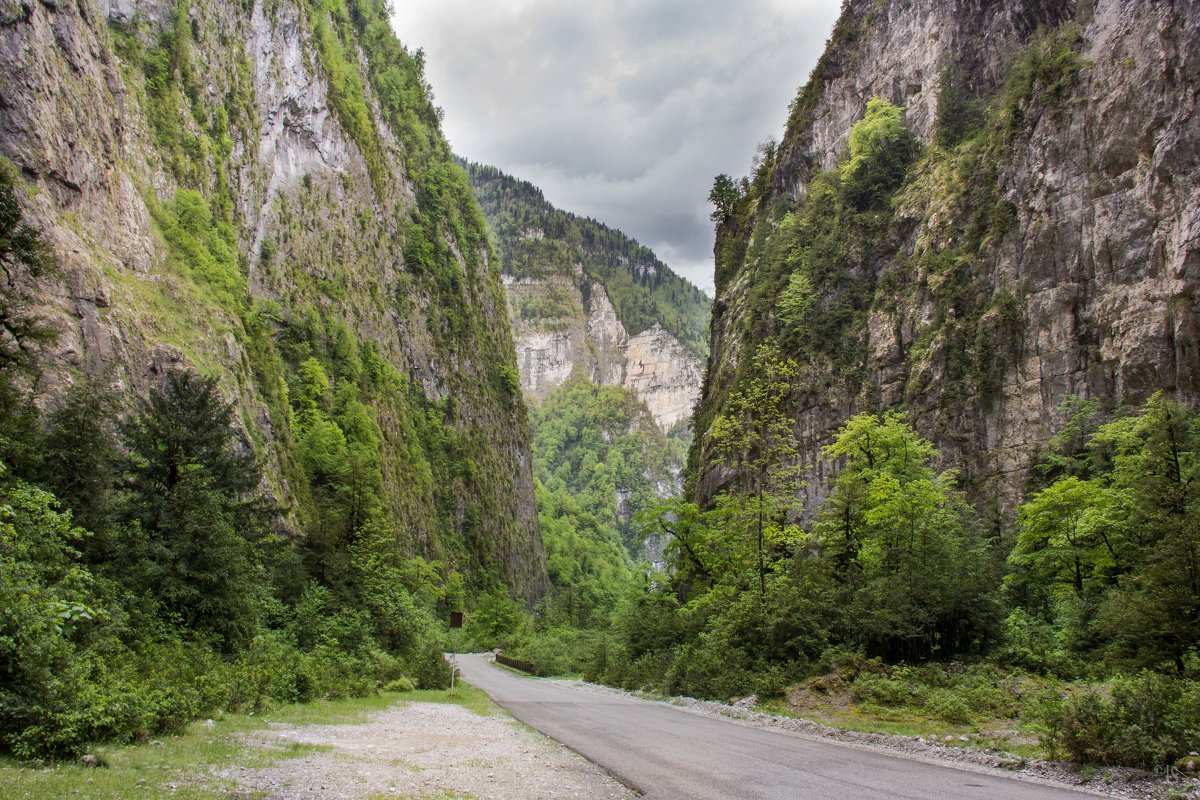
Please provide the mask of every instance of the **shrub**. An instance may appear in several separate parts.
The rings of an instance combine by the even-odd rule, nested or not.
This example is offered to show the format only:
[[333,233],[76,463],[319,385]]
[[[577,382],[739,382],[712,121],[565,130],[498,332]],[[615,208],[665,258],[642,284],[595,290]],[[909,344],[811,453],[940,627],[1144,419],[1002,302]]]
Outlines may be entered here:
[[914,692],[908,682],[883,675],[867,673],[859,675],[852,685],[852,695],[855,702],[891,707],[901,707],[912,704]]
[[924,705],[931,715],[946,722],[961,724],[971,721],[972,709],[962,694],[954,689],[939,689],[930,689],[925,700]]
[[908,168],[916,156],[918,147],[915,137],[901,122],[903,109],[875,96],[869,100],[865,116],[851,128],[848,144],[849,158],[839,166],[842,194],[847,206],[861,210],[877,207],[886,202],[894,191],[903,183]]
[[1071,759],[1078,762],[1145,768],[1168,764],[1200,745],[1200,683],[1145,672],[1136,677],[1114,679],[1109,696],[1094,691],[1069,699],[1059,707],[1050,709],[1047,724],[1049,741],[1043,741],[1050,750],[1060,745]]

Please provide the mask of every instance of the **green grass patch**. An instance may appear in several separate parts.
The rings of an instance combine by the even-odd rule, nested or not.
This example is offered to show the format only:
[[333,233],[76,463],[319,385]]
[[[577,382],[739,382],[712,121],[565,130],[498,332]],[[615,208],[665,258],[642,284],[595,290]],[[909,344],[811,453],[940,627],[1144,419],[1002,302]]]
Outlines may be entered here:
[[257,716],[228,714],[188,725],[185,733],[131,746],[103,746],[90,750],[103,766],[89,767],[77,762],[27,764],[0,757],[0,796],[10,800],[57,800],[64,797],[76,797],[119,800],[166,798],[189,799],[228,797],[229,783],[213,776],[217,771],[232,766],[264,768],[285,759],[298,757],[328,748],[287,742],[281,747],[262,748],[248,741],[247,735],[266,728],[271,722],[292,725],[331,724],[361,724],[374,714],[410,702],[439,702],[457,704],[475,713],[487,716],[503,713],[482,690],[462,684],[454,690],[424,690],[402,693],[389,692],[369,697],[288,705]]
[[459,705],[481,716],[490,716],[504,713],[490,698],[485,692],[468,684],[458,683],[454,690],[418,690],[401,695],[406,702],[441,702]]

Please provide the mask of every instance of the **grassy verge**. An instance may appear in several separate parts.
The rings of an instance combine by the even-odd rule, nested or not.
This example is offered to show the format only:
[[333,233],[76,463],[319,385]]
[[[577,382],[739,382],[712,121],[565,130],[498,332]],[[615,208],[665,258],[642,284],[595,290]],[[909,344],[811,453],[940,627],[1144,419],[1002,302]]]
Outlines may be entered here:
[[767,714],[804,719],[822,725],[851,731],[913,737],[932,737],[954,746],[998,750],[1025,758],[1049,758],[1049,754],[1039,742],[1040,728],[1036,722],[1022,719],[995,719],[981,716],[964,723],[950,723],[919,711],[894,709],[868,705],[853,705],[843,709],[788,706],[782,701],[771,701],[758,704],[756,710]]
[[264,749],[248,742],[246,735],[265,728],[271,723],[298,725],[319,724],[354,724],[366,721],[371,714],[411,702],[450,702],[482,715],[501,713],[484,692],[464,684],[453,691],[427,690],[398,693],[385,693],[371,697],[284,706],[260,716],[226,715],[192,724],[183,735],[131,746],[97,747],[91,751],[103,766],[89,767],[73,761],[38,765],[21,764],[10,759],[0,759],[0,796],[9,800],[57,800],[68,797],[120,800],[171,798],[178,800],[204,800],[227,797],[231,786],[215,777],[215,773],[228,766],[262,768],[284,759],[298,757],[322,748],[293,743],[281,748]]

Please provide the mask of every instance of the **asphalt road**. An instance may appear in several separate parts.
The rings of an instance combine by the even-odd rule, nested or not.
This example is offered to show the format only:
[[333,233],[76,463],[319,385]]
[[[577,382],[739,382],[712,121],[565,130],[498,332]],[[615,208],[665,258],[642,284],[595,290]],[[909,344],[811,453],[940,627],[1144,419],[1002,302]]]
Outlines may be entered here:
[[1093,795],[902,758],[701,716],[664,704],[571,688],[561,684],[520,677],[491,665],[480,656],[457,656],[463,679],[481,689],[521,721],[577,751],[654,800],[736,800],[742,798],[793,800],[999,800],[1078,800]]

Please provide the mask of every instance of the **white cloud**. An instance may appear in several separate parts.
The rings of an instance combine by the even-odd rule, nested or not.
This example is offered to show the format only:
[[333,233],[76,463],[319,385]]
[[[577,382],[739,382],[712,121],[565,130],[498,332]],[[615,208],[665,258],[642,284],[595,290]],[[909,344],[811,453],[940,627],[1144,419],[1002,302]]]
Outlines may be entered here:
[[400,40],[426,51],[427,76],[446,115],[444,129],[456,152],[472,160],[491,164],[540,186],[553,204],[617,227],[654,249],[672,268],[712,292],[711,230],[706,199],[714,175],[747,173],[757,142],[781,135],[789,104],[819,56],[839,9],[835,0],[743,0],[612,0],[606,3],[541,0],[398,0],[393,20]]

